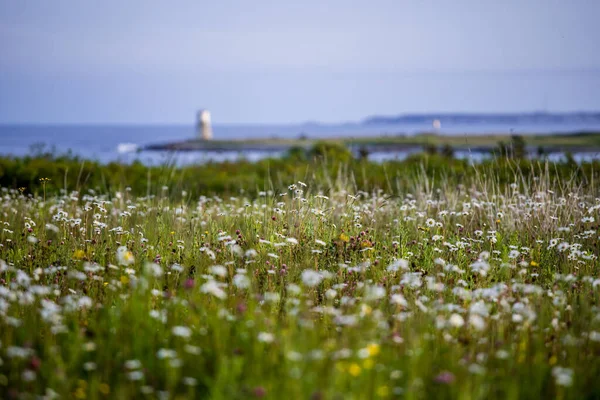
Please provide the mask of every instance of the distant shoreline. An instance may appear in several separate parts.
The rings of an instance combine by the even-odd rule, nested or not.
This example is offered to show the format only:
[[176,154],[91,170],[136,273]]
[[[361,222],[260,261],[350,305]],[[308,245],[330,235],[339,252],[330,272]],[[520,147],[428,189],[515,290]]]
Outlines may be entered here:
[[526,113],[442,113],[408,114],[392,116],[385,116],[377,115],[366,118],[360,123],[367,125],[390,125],[407,123],[424,122],[439,120],[441,124],[448,123],[458,124],[463,123],[485,122],[491,124],[542,124],[546,123],[555,124],[559,124],[576,120],[583,121],[596,122],[600,121],[600,112],[530,112]]
[[[490,152],[497,148],[499,142],[509,142],[512,134],[463,134],[443,135],[431,133],[422,133],[413,135],[395,135],[348,137],[293,139],[274,138],[218,140],[205,141],[200,139],[191,139],[187,140],[152,144],[142,147],[141,150],[154,151],[251,151],[278,152],[286,151],[295,147],[308,148],[320,141],[341,143],[354,150],[364,149],[370,152],[394,152],[419,150],[429,146],[441,147],[448,146],[457,151],[463,151]],[[547,153],[570,151],[575,152],[600,152],[600,132],[589,131],[564,134],[530,134],[522,135],[529,151],[533,151],[541,147]]]

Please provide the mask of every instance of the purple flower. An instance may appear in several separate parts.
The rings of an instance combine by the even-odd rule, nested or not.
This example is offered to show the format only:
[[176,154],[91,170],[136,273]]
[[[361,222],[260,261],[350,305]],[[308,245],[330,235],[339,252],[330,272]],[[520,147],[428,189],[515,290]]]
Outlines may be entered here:
[[448,371],[442,371],[442,372],[434,378],[435,382],[442,384],[452,384],[455,380],[455,375]]

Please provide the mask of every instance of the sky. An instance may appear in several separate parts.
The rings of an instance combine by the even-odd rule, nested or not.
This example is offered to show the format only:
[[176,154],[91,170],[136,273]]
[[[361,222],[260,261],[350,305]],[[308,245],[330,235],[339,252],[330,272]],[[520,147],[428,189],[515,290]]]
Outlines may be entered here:
[[392,115],[414,113],[461,112],[600,111],[600,0],[398,0],[382,1],[326,0],[178,1],[130,0],[126,1],[0,0],[0,123],[139,124],[193,124],[197,108],[210,109],[214,124],[326,122],[357,121],[371,115]]

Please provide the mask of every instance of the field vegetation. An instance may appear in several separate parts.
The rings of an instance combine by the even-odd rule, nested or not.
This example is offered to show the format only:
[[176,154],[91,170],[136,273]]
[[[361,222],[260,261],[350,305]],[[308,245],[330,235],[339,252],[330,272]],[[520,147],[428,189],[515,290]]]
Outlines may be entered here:
[[341,149],[326,147],[311,153],[255,163],[240,162],[187,167],[99,164],[70,157],[43,155],[21,159],[0,159],[0,399],[44,398],[109,399],[149,398],[274,399],[503,399],[530,398],[591,399],[600,397],[600,309],[598,164],[552,163],[542,160],[500,158],[475,165],[439,155],[417,156],[403,162],[379,164],[355,160]]

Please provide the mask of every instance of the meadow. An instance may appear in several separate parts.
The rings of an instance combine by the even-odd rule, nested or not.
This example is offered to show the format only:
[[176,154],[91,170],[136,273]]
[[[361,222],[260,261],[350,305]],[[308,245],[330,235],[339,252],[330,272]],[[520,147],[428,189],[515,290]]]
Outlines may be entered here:
[[101,166],[82,160],[38,158],[0,160],[0,223],[0,397],[10,399],[122,399],[136,398],[285,399],[510,399],[523,398],[600,399],[600,303],[599,244],[600,194],[597,183],[600,165],[506,159],[477,165],[435,156],[382,165],[352,160],[273,160],[262,163],[192,167]]

